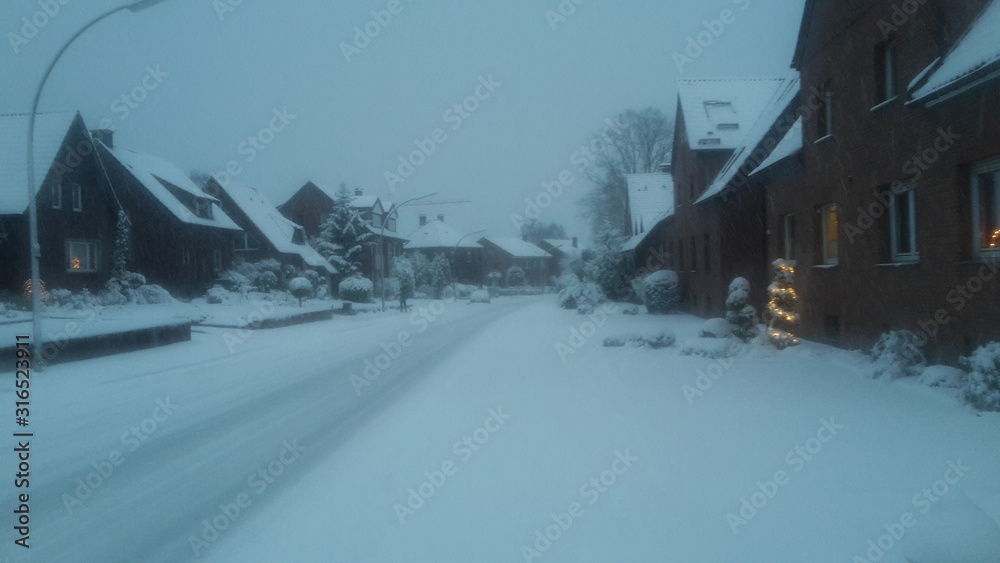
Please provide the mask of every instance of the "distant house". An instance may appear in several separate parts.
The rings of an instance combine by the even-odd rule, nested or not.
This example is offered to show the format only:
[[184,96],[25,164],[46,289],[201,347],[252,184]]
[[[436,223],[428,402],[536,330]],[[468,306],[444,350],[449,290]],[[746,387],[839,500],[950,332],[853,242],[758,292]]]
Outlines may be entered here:
[[334,203],[335,191],[320,186],[311,181],[309,181],[286,201],[277,208],[288,219],[304,228],[307,237],[317,237],[321,232],[321,226],[332,211]]
[[538,242],[537,246],[551,255],[556,259],[557,263],[561,263],[565,261],[572,261],[580,258],[582,253],[578,243],[578,239],[574,237],[569,239],[544,239]]
[[[117,209],[114,198],[103,178],[101,165],[95,154],[90,134],[80,114],[67,112],[37,114],[35,140],[35,193],[38,216],[41,278],[47,289],[62,288],[77,291],[85,287],[97,292],[110,277]],[[29,117],[25,115],[2,115],[0,119],[0,293],[10,296],[21,294],[30,277],[29,250],[27,166],[25,152]]]
[[[669,268],[669,251],[664,247],[665,229],[668,224],[668,218],[672,217],[674,209],[674,184],[672,175],[666,171],[661,173],[633,174],[627,176],[629,215],[628,225],[631,236],[624,244],[622,249],[631,270],[646,273]],[[664,170],[670,170],[667,164]]]
[[485,277],[483,258],[483,247],[468,236],[464,236],[447,225],[442,221],[437,220],[426,223],[409,236],[409,240],[405,245],[405,250],[407,254],[419,252],[429,259],[433,259],[437,254],[442,254],[448,259],[452,266],[454,276],[459,283],[474,285],[482,285]]
[[549,253],[537,246],[518,238],[506,238],[494,237],[492,238],[483,238],[478,241],[484,248],[484,257],[486,269],[491,272],[497,271],[505,275],[509,268],[517,266],[523,269],[529,285],[538,286],[546,285],[555,271],[555,258]]
[[242,230],[220,207],[220,200],[202,191],[175,165],[163,159],[115,147],[108,134],[103,142],[97,142],[98,153],[105,164],[112,189],[131,221],[132,232],[130,269],[144,274],[151,283],[158,283],[181,293],[196,294],[203,291],[233,260],[233,237]]
[[248,262],[255,262],[266,259],[276,259],[284,265],[289,264],[300,269],[311,269],[328,278],[338,272],[333,265],[308,244],[304,228],[285,218],[258,189],[232,183],[224,186],[213,176],[204,188],[204,192],[217,195],[221,202],[222,208],[243,230],[233,234],[233,249],[235,258],[242,258]]

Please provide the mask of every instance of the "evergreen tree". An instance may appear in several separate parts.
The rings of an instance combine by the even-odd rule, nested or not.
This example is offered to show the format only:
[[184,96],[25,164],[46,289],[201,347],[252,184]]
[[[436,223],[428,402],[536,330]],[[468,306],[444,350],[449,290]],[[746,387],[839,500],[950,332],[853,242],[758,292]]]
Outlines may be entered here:
[[767,313],[769,318],[768,329],[768,335],[770,340],[777,348],[782,349],[798,344],[799,340],[795,337],[793,332],[799,321],[799,315],[795,312],[797,296],[794,287],[794,269],[786,261],[778,259],[772,265],[772,282],[768,288],[769,300]]
[[430,263],[429,273],[430,277],[430,285],[433,289],[435,299],[442,299],[444,289],[448,284],[451,277],[451,270],[450,263],[443,254],[437,254]]
[[757,310],[749,304],[750,288],[750,282],[744,278],[738,277],[733,280],[729,288],[729,294],[726,302],[727,312],[726,318],[732,327],[734,336],[746,342],[756,337],[758,333],[757,324]]
[[314,247],[330,261],[344,276],[358,272],[361,267],[361,261],[366,245],[377,244],[377,237],[371,231],[359,214],[350,208],[354,197],[343,182],[335,195],[333,209],[321,225],[321,232],[318,241],[314,241]]
[[131,241],[130,223],[125,212],[119,209],[117,219],[113,256],[113,266],[112,277],[121,279],[124,278],[127,270]]
[[395,258],[393,266],[392,276],[398,283],[401,298],[406,299],[413,297],[416,285],[413,264],[408,258],[400,256]]

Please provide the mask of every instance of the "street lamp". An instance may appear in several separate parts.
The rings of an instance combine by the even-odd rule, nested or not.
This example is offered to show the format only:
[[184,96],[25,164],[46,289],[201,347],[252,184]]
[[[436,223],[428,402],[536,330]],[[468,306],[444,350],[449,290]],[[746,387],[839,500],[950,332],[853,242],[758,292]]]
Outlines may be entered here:
[[101,21],[118,12],[126,10],[135,13],[149,8],[167,0],[138,0],[110,10],[93,19],[73,35],[61,48],[48,66],[36,91],[29,119],[27,138],[27,178],[31,277],[33,348],[36,352],[35,357],[39,357],[42,346],[40,269],[39,263],[41,251],[39,242],[35,182],[34,132],[37,113],[41,95],[48,80],[57,63],[73,43],[87,31]]
[[451,266],[453,282],[452,287],[454,296],[457,298],[458,295],[457,290],[457,278],[455,272],[455,268],[454,264],[457,260],[459,246],[463,240],[471,236],[485,232],[488,229],[483,229],[465,234],[456,243],[453,253],[453,262]]
[[410,203],[436,195],[436,192],[407,200],[400,204],[392,206],[385,216],[380,227],[378,252],[377,259],[378,273],[382,289],[381,293],[382,301],[381,311],[386,311],[385,300],[386,289],[385,284],[385,266],[383,257],[384,239],[384,232],[389,219],[401,208]]

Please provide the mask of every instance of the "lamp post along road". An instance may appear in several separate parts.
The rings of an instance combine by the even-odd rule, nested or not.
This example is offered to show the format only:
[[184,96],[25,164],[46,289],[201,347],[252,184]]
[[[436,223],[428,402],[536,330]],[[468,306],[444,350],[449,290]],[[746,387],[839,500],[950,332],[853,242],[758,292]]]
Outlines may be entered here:
[[39,262],[41,254],[38,232],[38,222],[35,183],[35,167],[34,144],[36,117],[41,96],[50,76],[58,62],[73,43],[91,28],[108,17],[121,11],[139,12],[167,0],[139,0],[107,11],[93,19],[73,35],[60,49],[48,66],[35,93],[29,119],[27,135],[27,178],[31,279],[32,319],[32,346],[35,359],[41,356],[42,344],[40,266]]
[[[467,238],[474,235],[486,232],[487,229],[482,229],[467,234],[461,237],[456,243],[453,254],[453,262],[457,262],[458,260],[458,252],[460,243]],[[455,298],[458,296],[457,289],[457,278],[455,265],[454,263],[451,266],[453,282],[452,287]]]
[[381,310],[385,311],[386,280],[385,271],[387,264],[384,264],[384,234],[387,223],[392,216],[397,213],[399,209],[410,203],[436,195],[436,192],[407,200],[400,204],[392,206],[385,216],[380,227],[379,238],[379,243],[377,257],[377,270],[379,275],[381,286],[381,299],[382,301]]

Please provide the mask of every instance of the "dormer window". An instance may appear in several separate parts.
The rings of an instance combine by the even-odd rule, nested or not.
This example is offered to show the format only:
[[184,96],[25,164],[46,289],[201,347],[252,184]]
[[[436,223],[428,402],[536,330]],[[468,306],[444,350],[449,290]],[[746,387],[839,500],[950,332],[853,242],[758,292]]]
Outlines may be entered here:
[[306,242],[305,232],[303,228],[297,227],[293,230],[292,243],[298,245],[304,245]]
[[194,203],[192,211],[199,217],[205,219],[213,220],[213,206],[210,200],[203,198],[194,198]]

